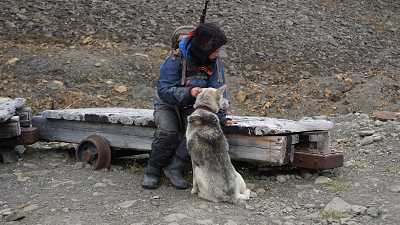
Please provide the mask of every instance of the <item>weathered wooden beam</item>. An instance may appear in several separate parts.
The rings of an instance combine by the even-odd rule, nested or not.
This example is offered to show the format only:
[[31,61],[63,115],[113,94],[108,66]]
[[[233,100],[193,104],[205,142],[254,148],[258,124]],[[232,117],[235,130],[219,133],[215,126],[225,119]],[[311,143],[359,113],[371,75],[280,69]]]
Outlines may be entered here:
[[21,98],[12,99],[6,98],[0,98],[0,123],[2,123],[10,119],[15,114],[16,110],[23,107],[25,103],[25,99]]
[[[100,135],[107,139],[112,147],[144,151],[151,151],[151,144],[153,140],[154,128],[150,127],[130,126],[126,125],[95,122],[89,122],[73,121],[53,119],[45,119],[41,117],[34,117],[32,122],[35,127],[39,128],[41,139],[49,141],[60,141],[78,143],[85,138],[93,134]],[[291,146],[296,143],[290,141],[297,139],[290,136],[252,136],[236,134],[232,135],[228,134],[227,137],[230,148],[229,152],[232,159],[235,160],[267,163],[273,165],[283,165],[289,161],[287,149],[291,150]]]
[[7,122],[0,123],[0,139],[10,138],[15,137],[21,135],[21,130],[18,116],[13,116],[6,121]]
[[[329,130],[333,127],[333,123],[326,120],[318,120],[310,119],[297,121],[282,119],[262,117],[230,116],[229,117],[238,123],[232,126],[227,126],[223,128],[226,134],[240,134],[252,136],[260,136],[296,133],[311,131]],[[145,109],[119,108],[84,108],[80,109],[52,110],[43,111],[42,118],[93,122],[106,123],[117,123],[125,125],[145,126],[154,127],[153,110]]]

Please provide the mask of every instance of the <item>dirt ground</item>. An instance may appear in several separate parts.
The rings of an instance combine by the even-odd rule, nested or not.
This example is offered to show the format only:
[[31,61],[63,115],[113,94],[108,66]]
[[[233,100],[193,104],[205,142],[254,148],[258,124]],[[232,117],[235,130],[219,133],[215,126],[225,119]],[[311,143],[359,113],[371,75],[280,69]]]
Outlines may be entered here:
[[[57,143],[38,143],[27,148],[22,161],[11,164],[0,164],[0,204],[1,224],[161,224],[175,225],[180,224],[247,224],[251,225],[276,224],[322,224],[372,224],[400,224],[400,218],[398,214],[400,208],[400,121],[390,121],[386,122],[376,121],[365,114],[349,114],[341,116],[328,118],[335,122],[331,147],[345,153],[345,166],[334,170],[315,172],[293,169],[276,169],[267,171],[258,169],[253,165],[235,162],[235,165],[252,191],[251,199],[245,204],[239,205],[207,202],[191,195],[189,190],[177,190],[164,178],[162,186],[156,190],[144,190],[140,185],[142,180],[144,159],[114,159],[111,170],[95,171],[71,158],[69,152],[70,145]],[[17,218],[21,220],[8,221]]]
[[[314,172],[299,170],[276,169],[262,172],[252,165],[235,162],[252,191],[252,198],[244,205],[216,204],[203,201],[190,194],[190,190],[177,191],[165,180],[161,188],[151,191],[143,190],[140,185],[146,160],[114,159],[111,171],[94,171],[71,158],[67,146],[56,143],[40,143],[27,148],[20,163],[0,164],[0,224],[134,224],[138,225],[161,224],[218,224],[222,225],[303,224],[394,225],[400,223],[400,121],[377,122],[370,115],[375,110],[400,111],[400,2],[391,0],[333,1],[301,0],[211,1],[208,20],[221,25],[229,37],[224,60],[231,105],[230,114],[266,116],[295,119],[305,116],[324,115],[335,124],[331,147],[345,152],[345,166],[331,171]],[[106,106],[151,108],[159,66],[169,50],[169,36],[172,30],[180,25],[197,23],[201,10],[203,1],[74,0],[70,1],[30,0],[2,0],[0,4],[0,97],[24,97],[36,113],[49,109]]]

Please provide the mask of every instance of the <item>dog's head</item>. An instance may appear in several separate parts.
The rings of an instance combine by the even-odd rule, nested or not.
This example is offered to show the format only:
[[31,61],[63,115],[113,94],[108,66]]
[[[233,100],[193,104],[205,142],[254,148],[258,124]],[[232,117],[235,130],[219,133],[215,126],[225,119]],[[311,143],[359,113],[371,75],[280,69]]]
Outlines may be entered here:
[[229,106],[228,100],[223,97],[224,92],[226,89],[226,85],[224,85],[217,89],[213,88],[202,88],[201,91],[197,97],[194,106],[195,110],[196,109],[200,107],[204,107],[208,108],[215,113],[216,113],[221,109],[226,110]]

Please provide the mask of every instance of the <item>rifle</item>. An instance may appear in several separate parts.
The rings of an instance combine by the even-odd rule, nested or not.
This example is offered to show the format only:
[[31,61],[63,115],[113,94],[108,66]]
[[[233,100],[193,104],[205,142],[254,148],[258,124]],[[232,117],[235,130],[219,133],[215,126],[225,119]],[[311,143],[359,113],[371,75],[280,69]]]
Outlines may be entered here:
[[200,20],[200,24],[206,23],[205,22],[206,15],[207,9],[207,5],[208,7],[209,0],[206,0],[204,6]]

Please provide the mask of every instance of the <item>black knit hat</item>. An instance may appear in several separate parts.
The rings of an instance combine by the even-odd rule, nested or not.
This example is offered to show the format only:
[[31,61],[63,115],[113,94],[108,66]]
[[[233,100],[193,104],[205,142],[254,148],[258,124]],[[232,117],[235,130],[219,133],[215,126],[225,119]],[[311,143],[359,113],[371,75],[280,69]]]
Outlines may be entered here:
[[222,46],[227,43],[227,38],[222,30],[216,25],[212,23],[205,23],[200,25],[192,32],[192,42],[191,40],[192,45],[190,49],[189,48],[189,53],[194,64],[199,65],[205,65],[210,63],[209,55]]

